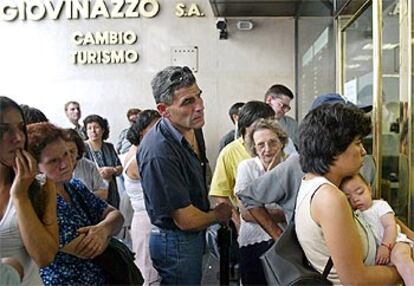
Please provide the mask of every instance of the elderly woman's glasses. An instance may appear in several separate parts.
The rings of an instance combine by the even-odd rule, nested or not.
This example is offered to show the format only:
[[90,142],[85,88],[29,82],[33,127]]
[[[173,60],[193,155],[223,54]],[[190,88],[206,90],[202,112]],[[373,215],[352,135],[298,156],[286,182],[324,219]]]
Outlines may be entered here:
[[255,145],[256,149],[258,150],[262,150],[266,148],[267,145],[268,149],[280,148],[282,144],[281,143],[279,140],[273,139],[269,139],[271,140],[258,142]]

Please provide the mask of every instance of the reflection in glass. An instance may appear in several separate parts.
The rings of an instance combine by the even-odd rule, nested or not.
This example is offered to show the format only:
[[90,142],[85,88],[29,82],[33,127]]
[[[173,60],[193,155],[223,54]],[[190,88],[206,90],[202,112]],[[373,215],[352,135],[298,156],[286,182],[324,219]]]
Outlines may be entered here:
[[314,99],[321,94],[335,92],[335,42],[333,22],[333,17],[300,17],[298,20],[298,74],[298,102],[297,106],[298,112],[298,118],[301,119],[306,115]]
[[[343,71],[344,75],[344,88],[343,95],[352,102],[359,105],[373,105],[373,90],[372,86],[373,82],[373,44],[372,21],[372,5],[368,5],[358,18],[357,18],[347,27],[343,33],[343,42],[344,64]],[[368,154],[367,156],[372,156],[372,135],[370,135],[363,141]],[[376,191],[372,185],[374,197],[376,193]]]
[[399,58],[400,48],[399,25],[399,11],[396,6],[399,6],[399,0],[383,0],[382,5],[383,9],[382,13],[383,21],[382,26],[383,30],[382,43],[382,113],[381,143],[382,168],[381,193],[383,198],[388,201],[393,208],[397,216],[402,220],[406,222],[407,214],[408,193],[407,186],[403,178],[408,176],[406,162],[400,153],[402,148],[400,135],[401,131],[401,124],[405,119],[401,116],[403,104],[400,104],[400,80],[399,72],[400,68]]

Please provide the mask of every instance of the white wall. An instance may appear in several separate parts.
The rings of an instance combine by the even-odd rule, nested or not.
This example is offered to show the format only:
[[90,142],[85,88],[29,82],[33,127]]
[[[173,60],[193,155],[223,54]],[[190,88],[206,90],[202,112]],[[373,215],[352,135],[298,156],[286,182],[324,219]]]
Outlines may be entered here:
[[[83,117],[94,112],[108,118],[112,132],[109,140],[114,142],[119,131],[127,125],[125,114],[129,107],[154,108],[154,104],[149,83],[155,73],[170,64],[170,46],[197,46],[199,51],[199,64],[196,76],[204,97],[206,109],[206,124],[204,130],[207,142],[208,154],[213,166],[217,155],[217,145],[220,138],[232,125],[226,111],[235,101],[262,100],[264,92],[271,84],[282,83],[294,90],[294,20],[290,18],[252,18],[255,25],[252,31],[238,31],[235,26],[237,19],[229,19],[229,40],[219,40],[214,18],[208,0],[182,1],[186,3],[197,3],[206,15],[205,17],[179,18],[174,15],[176,1],[166,0],[159,0],[161,10],[155,18],[122,19],[68,20],[62,17],[58,20],[26,21],[0,22],[0,34],[2,38],[0,48],[0,94],[11,97],[20,103],[24,103],[42,109],[52,122],[61,125],[67,124],[63,109],[64,102],[75,99],[81,103]],[[105,31],[119,31],[133,30],[138,36],[138,42],[132,47],[140,53],[140,60],[136,64],[112,65],[75,65],[71,63],[70,52],[81,49],[71,42],[71,34],[76,31],[86,32]],[[100,49],[105,47],[94,47]]]

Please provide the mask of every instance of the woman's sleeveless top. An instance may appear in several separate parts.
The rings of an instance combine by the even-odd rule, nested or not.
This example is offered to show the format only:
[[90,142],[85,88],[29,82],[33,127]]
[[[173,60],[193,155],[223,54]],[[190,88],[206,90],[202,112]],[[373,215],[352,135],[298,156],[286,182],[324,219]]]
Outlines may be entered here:
[[133,155],[126,163],[123,170],[124,184],[125,189],[127,193],[130,198],[132,208],[133,208],[134,212],[138,212],[145,211],[145,207],[144,196],[142,187],[141,182],[139,179],[134,179],[129,177],[127,173],[128,168],[133,161],[136,159]]
[[[318,272],[322,273],[329,258],[331,256],[324,237],[321,227],[312,219],[310,206],[313,195],[319,188],[322,184],[329,184],[337,188],[333,184],[324,177],[316,177],[309,180],[303,180],[298,194],[295,217],[296,232],[299,242],[303,249],[307,258],[311,264]],[[364,260],[364,265],[375,265],[375,254],[376,250],[374,237],[371,231],[367,225],[357,217],[354,217],[358,232],[361,238]],[[334,266],[327,278],[335,285],[341,284],[341,282]]]

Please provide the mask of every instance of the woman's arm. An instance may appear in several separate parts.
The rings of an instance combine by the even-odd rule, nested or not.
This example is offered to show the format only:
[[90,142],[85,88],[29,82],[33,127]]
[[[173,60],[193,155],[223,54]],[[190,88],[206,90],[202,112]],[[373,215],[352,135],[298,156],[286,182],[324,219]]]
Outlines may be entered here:
[[123,216],[119,211],[109,205],[105,210],[102,216],[102,220],[98,224],[81,228],[77,230],[79,234],[85,234],[84,238],[76,247],[75,252],[78,256],[88,258],[93,258],[102,253],[106,248],[108,244],[110,237],[118,233],[122,227],[124,220]]
[[23,150],[22,152],[17,152],[16,163],[16,176],[11,188],[11,197],[15,206],[18,223],[23,242],[27,251],[38,266],[43,267],[47,265],[53,261],[59,247],[58,236],[58,227],[56,211],[56,187],[54,183],[48,180],[41,190],[45,197],[45,207],[44,214],[41,220],[38,217],[29,198],[28,193],[29,187],[33,181],[37,170],[35,161],[30,154]]
[[118,166],[113,167],[113,175],[118,176],[122,174],[123,169],[122,165],[118,165]]
[[345,196],[342,192],[330,185],[323,185],[315,194],[311,206],[311,216],[321,227],[330,253],[335,267],[341,281],[344,285],[361,285],[374,284],[391,285],[397,283],[400,279],[399,275],[394,267],[384,266],[365,266],[363,263],[362,244],[352,213],[350,206]]

